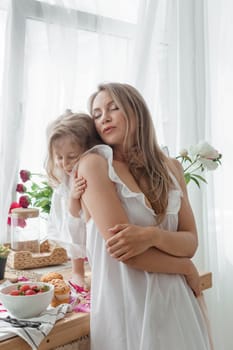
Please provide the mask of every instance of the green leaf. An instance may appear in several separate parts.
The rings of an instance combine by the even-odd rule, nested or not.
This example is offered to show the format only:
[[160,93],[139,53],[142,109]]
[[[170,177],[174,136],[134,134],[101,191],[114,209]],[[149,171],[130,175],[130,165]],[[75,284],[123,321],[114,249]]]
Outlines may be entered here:
[[36,200],[34,204],[35,205],[40,207],[44,207],[46,205],[50,202],[48,198],[41,198],[37,200]]
[[200,185],[198,181],[195,177],[191,176],[191,181],[192,179],[199,188],[200,188]]
[[196,174],[192,174],[192,177],[195,177],[199,179],[207,184],[208,183],[205,178],[200,175]]
[[32,183],[31,188],[32,191],[36,191],[40,188],[39,185],[35,184],[37,183]]
[[49,204],[43,207],[41,211],[45,213],[49,214],[51,206],[51,203],[49,203]]
[[190,163],[194,162],[192,160],[189,156],[185,156],[185,161],[189,161]]
[[191,177],[190,173],[184,173],[184,176],[186,184],[188,184],[190,182],[191,178]]

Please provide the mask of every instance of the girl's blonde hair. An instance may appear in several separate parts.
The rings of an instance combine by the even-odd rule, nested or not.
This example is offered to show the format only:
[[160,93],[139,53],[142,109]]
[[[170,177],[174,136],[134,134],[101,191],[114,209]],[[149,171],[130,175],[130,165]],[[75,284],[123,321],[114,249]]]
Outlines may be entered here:
[[[167,157],[158,145],[151,115],[145,101],[139,92],[131,85],[118,83],[105,83],[99,85],[97,91],[89,98],[89,108],[91,115],[94,100],[100,91],[107,91],[115,103],[125,116],[126,124],[126,129],[123,146],[124,152],[123,156],[129,167],[130,171],[148,200],[149,200],[154,211],[157,215],[157,223],[160,223],[164,217],[168,203],[168,194],[172,185],[167,166]],[[129,136],[129,132],[132,123],[136,123],[135,133],[133,143]]]
[[72,142],[78,144],[82,148],[84,152],[96,145],[102,143],[101,139],[96,131],[94,123],[92,118],[88,114],[82,113],[73,113],[69,110],[60,116],[48,125],[46,132],[47,132],[47,141],[48,151],[47,156],[45,162],[45,167],[48,177],[49,181],[52,186],[56,186],[62,182],[63,173],[61,174],[55,163],[53,148],[54,142],[58,139],[64,136],[69,136]]

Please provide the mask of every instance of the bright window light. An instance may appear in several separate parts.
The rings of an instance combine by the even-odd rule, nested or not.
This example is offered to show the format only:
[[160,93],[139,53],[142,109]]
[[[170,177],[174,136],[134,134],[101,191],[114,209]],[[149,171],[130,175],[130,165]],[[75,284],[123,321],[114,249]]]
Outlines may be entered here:
[[[61,47],[60,42],[56,43],[49,41],[48,28],[46,24],[40,21],[31,20],[27,20],[26,31],[25,58],[24,85],[24,104],[23,113],[25,120],[25,128],[21,148],[21,153],[20,168],[29,168],[35,172],[42,171],[46,152],[46,128],[49,122],[60,115],[68,108],[76,112],[82,111],[87,113],[87,102],[90,95],[96,88],[98,83],[105,81],[125,81],[127,74],[127,60],[129,55],[130,43],[130,39],[89,31],[81,30],[74,28],[66,28],[64,42],[67,47]],[[72,37],[72,48],[67,44],[65,38]],[[60,29],[55,25],[51,25],[49,30],[53,32]],[[54,51],[52,60],[51,58],[51,51]]]
[[[136,23],[137,21],[138,12],[139,0],[63,0],[62,4],[65,7],[77,10],[82,11],[101,16],[108,17],[132,23]],[[36,0],[38,1],[54,5],[58,2],[57,1],[51,0]]]

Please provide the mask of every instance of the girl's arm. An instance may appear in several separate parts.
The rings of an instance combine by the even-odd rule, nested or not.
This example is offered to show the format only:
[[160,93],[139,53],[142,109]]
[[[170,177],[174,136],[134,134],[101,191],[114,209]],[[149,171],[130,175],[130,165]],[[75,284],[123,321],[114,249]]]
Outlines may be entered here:
[[108,250],[111,256],[119,260],[123,261],[143,252],[151,247],[155,247],[169,254],[180,257],[192,257],[196,251],[198,244],[197,231],[193,213],[189,202],[186,185],[184,180],[183,169],[180,162],[171,159],[170,166],[171,170],[178,181],[183,194],[181,198],[181,205],[178,217],[178,230],[176,231],[163,230],[157,226],[145,227],[136,226],[128,224],[126,225],[116,225],[110,231],[115,234],[112,238],[108,239],[107,244]]
[[[103,157],[96,154],[89,154],[80,161],[79,168],[79,176],[83,176],[87,181],[88,185],[82,196],[82,201],[86,210],[86,219],[88,220],[91,215],[100,233],[106,241],[113,235],[109,229],[117,224],[128,224],[128,218],[119,198],[114,183],[108,178],[108,166],[106,161]],[[151,248],[143,253],[125,261],[125,263],[135,268],[150,272],[173,273],[184,274],[188,276],[190,273],[192,264],[190,260],[186,258],[178,258],[165,253],[155,248]]]
[[68,203],[68,206],[70,214],[74,217],[78,217],[81,215],[79,215],[81,208],[81,203],[80,201],[81,197],[85,190],[86,186],[86,180],[82,178],[78,177],[78,171],[76,170],[74,170],[73,174],[71,179],[70,192]]

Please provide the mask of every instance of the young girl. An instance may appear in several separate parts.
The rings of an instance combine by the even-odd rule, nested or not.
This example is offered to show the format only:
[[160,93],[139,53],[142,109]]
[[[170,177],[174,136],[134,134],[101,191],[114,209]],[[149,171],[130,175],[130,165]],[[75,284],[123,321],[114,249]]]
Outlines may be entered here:
[[81,209],[79,200],[86,187],[86,183],[84,179],[78,179],[77,171],[73,170],[74,166],[84,152],[100,142],[98,135],[95,130],[94,123],[92,119],[86,114],[78,113],[76,114],[69,112],[59,117],[49,125],[47,129],[48,153],[45,165],[49,181],[54,189],[48,223],[48,228],[47,232],[48,238],[54,240],[67,250],[68,255],[71,259],[72,265],[72,278],[71,283],[79,292],[79,287],[86,287],[84,275],[84,258],[86,257],[85,244],[86,235],[85,228],[85,223],[79,214]]

